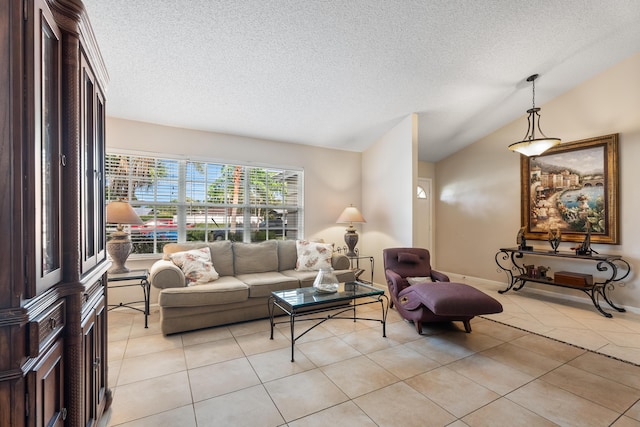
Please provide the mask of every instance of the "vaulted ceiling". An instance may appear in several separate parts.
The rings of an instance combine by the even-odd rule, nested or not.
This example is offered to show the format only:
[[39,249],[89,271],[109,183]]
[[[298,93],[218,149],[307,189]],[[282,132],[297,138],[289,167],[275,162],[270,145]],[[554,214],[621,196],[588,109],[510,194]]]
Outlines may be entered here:
[[[361,151],[408,114],[419,114],[419,159],[436,162],[523,115],[531,105],[531,86],[525,79],[536,72],[541,76],[536,82],[536,102],[539,106],[640,50],[640,2],[636,0],[539,0],[528,2],[501,0],[84,0],[109,72],[107,115],[114,117],[303,144]],[[522,135],[514,135],[514,141],[523,137],[527,121],[523,118]]]

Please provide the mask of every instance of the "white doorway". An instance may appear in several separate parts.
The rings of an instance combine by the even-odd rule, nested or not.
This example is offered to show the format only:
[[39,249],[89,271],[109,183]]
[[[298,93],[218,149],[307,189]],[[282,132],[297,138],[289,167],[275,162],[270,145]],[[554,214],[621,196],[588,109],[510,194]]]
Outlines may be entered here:
[[416,203],[417,227],[415,247],[418,247],[428,249],[431,253],[432,260],[434,256],[432,248],[432,180],[428,178],[418,178],[418,184],[415,195],[417,199]]

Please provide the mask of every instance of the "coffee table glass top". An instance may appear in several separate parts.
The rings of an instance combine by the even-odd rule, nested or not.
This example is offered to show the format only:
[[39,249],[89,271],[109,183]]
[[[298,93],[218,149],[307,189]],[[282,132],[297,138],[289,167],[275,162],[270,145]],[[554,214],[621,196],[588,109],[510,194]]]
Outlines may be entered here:
[[279,291],[273,291],[271,295],[279,301],[291,306],[292,309],[316,305],[322,303],[340,301],[348,301],[357,298],[369,296],[376,296],[385,294],[383,290],[361,282],[347,282],[340,284],[337,292],[329,293],[318,292],[315,288],[310,287]]

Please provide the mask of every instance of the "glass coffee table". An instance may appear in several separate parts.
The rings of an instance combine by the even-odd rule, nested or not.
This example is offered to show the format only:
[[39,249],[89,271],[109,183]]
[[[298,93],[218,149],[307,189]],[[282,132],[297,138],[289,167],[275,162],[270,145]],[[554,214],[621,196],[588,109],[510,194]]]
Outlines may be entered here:
[[[289,316],[291,339],[291,362],[294,362],[294,342],[319,325],[330,319],[347,319],[377,321],[382,323],[382,336],[386,338],[386,323],[389,301],[383,290],[368,284],[357,282],[351,282],[341,283],[337,292],[331,293],[322,293],[312,287],[292,289],[272,292],[268,300],[271,328],[271,335],[269,339],[273,339],[273,332],[276,324],[286,323],[286,321],[276,322],[274,318],[276,307]],[[371,304],[381,304],[382,319],[358,317],[356,311],[356,307]],[[295,337],[295,323],[297,318],[301,321],[315,321],[315,323]],[[331,313],[321,316],[317,314],[331,312]]]

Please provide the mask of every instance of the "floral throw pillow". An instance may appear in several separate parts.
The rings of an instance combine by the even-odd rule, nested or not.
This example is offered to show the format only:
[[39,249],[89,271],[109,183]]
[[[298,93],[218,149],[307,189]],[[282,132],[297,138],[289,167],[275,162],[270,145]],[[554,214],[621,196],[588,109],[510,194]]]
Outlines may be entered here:
[[186,285],[190,286],[207,283],[218,279],[219,275],[214,268],[211,261],[210,250],[208,246],[203,248],[174,253],[169,256],[172,262],[182,270],[186,278]]
[[304,240],[298,240],[296,243],[297,254],[296,271],[316,271],[322,268],[328,269],[332,267],[333,244],[328,244],[315,242],[311,242]]

